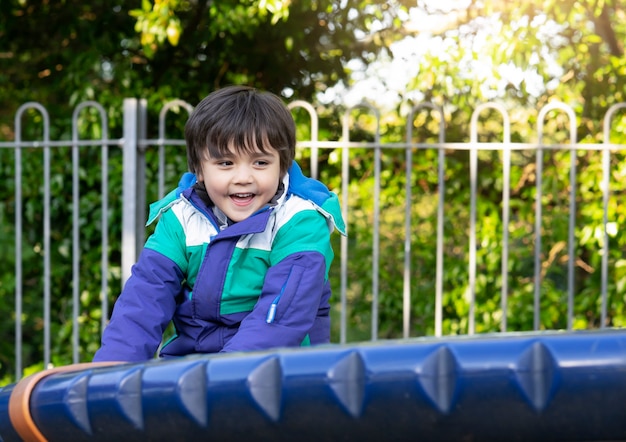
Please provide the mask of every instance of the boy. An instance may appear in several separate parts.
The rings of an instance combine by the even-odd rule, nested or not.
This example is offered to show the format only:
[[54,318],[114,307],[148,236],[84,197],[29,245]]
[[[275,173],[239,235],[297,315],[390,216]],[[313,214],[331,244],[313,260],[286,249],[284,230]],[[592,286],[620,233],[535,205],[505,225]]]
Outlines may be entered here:
[[295,160],[295,125],[291,115],[278,96],[243,86],[231,86],[212,93],[199,103],[184,127],[190,173],[184,175],[177,188],[160,201],[151,205],[148,224],[159,218],[155,231],[149,238],[114,308],[110,323],[104,330],[101,347],[95,354],[94,361],[144,361],[153,357],[161,342],[164,330],[172,320],[177,333],[161,349],[159,356],[165,358],[197,353],[231,352],[328,343],[330,339],[329,299],[331,295],[328,274],[333,257],[329,236],[335,228],[344,235],[345,229],[337,197],[318,181],[304,177]]

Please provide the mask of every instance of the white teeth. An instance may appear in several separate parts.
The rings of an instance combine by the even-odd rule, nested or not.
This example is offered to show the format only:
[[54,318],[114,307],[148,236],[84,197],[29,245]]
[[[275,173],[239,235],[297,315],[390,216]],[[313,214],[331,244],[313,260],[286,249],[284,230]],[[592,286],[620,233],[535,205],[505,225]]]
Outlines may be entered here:
[[253,196],[253,194],[249,193],[245,194],[236,194],[232,195],[235,197],[242,198],[247,198]]

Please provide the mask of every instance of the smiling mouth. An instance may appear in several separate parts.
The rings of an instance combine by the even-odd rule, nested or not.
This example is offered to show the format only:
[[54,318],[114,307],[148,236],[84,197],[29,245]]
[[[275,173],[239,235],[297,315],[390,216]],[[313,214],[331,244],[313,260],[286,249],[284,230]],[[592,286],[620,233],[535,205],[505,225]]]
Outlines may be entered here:
[[243,203],[250,201],[256,195],[252,193],[239,193],[237,194],[233,194],[230,196],[232,200],[236,202]]

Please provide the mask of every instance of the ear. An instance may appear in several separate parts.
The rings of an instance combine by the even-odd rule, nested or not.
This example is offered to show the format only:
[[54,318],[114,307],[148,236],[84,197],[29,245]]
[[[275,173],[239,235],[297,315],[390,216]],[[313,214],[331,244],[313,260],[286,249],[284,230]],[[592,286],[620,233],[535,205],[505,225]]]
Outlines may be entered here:
[[198,182],[203,183],[204,181],[203,173],[202,172],[202,168],[200,167],[197,172],[195,172],[196,177],[197,181]]

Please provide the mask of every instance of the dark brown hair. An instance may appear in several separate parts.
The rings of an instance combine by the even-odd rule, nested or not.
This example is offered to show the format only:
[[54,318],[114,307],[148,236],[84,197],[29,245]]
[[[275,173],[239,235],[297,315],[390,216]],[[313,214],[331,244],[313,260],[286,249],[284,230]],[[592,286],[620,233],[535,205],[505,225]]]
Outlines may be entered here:
[[275,149],[279,153],[281,177],[286,173],[295,156],[295,125],[292,115],[279,97],[269,92],[263,92],[247,86],[229,86],[211,93],[200,102],[189,117],[185,127],[185,135],[189,170],[197,175],[200,171],[201,162],[207,158],[207,154],[213,157],[221,157],[229,153],[229,145],[233,145],[238,153],[249,153],[257,148],[265,153],[270,149]]

